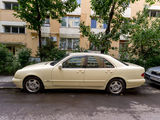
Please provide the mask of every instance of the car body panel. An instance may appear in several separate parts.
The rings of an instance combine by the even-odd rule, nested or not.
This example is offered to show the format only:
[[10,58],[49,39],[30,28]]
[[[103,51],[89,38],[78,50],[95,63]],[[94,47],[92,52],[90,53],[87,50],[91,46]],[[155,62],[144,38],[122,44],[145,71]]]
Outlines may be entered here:
[[[21,69],[16,72],[14,78],[13,77],[13,81],[19,89],[23,87],[23,81],[26,77],[31,76],[35,76],[39,77],[42,81],[44,85],[45,89],[69,88],[88,89],[100,89],[102,90],[106,88],[106,86],[110,80],[116,78],[120,78],[124,80],[126,84],[126,88],[129,88],[138,87],[144,84],[145,81],[141,74],[144,73],[144,68],[133,64],[126,65],[113,58],[110,56],[102,54],[88,53],[73,53],[68,56],[57,63],[53,66],[52,67],[51,62],[46,62],[28,66]],[[59,69],[59,66],[65,61],[75,56],[83,56],[96,56],[104,58],[114,65],[114,68],[65,68]]]
[[146,71],[144,76],[146,80],[148,83],[152,83],[159,84],[160,86],[160,66],[156,66],[158,67],[154,67],[150,68]]

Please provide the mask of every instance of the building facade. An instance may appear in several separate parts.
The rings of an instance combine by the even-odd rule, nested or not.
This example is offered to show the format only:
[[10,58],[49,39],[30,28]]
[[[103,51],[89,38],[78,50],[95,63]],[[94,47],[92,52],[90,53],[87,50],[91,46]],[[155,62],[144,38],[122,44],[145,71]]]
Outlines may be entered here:
[[[77,0],[77,2],[81,5],[74,12],[70,13],[69,12],[66,16],[62,18],[62,24],[57,21],[47,17],[45,23],[41,29],[42,29],[42,44],[46,44],[46,39],[50,39],[56,42],[58,47],[63,50],[67,50],[71,51],[77,49],[77,47],[83,48],[84,49],[88,49],[90,48],[90,44],[87,38],[82,36],[80,32],[79,27],[80,21],[84,21],[86,25],[87,25],[91,26],[91,30],[95,32],[96,33],[100,32],[104,32],[107,25],[105,24],[99,23],[95,20],[90,18],[90,17],[93,13],[93,12],[90,8],[90,0]],[[6,44],[7,48],[8,47],[15,55],[19,49],[25,46],[32,49],[32,56],[35,56],[37,52],[38,45],[39,45],[38,41],[38,37],[35,31],[30,30],[25,27],[26,23],[21,20],[17,18],[13,15],[14,11],[13,12],[13,7],[18,5],[16,0],[0,0],[0,43]],[[135,16],[138,11],[143,10],[143,9],[145,5],[145,0],[141,0],[134,3],[135,4],[130,4],[126,10],[123,15],[126,17],[131,17]],[[115,47],[120,48],[125,46],[125,45],[128,41],[122,35],[119,40],[120,41],[112,42],[112,46]],[[157,3],[149,7],[150,11],[151,9],[150,15],[154,17],[155,16],[159,13],[160,9],[160,4],[158,3]],[[110,54],[114,56],[118,58],[119,54],[118,50],[112,51],[114,50],[110,50]]]

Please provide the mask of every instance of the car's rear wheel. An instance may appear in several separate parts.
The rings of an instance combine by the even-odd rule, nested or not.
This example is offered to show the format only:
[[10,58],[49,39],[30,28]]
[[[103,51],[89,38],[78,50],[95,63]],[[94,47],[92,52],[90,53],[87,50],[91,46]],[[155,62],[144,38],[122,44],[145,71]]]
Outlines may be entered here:
[[41,91],[42,89],[43,91],[43,87],[44,88],[42,83],[40,79],[36,77],[29,77],[25,79],[23,85],[23,87],[26,92],[33,93],[37,93]]
[[110,80],[107,86],[107,91],[112,94],[116,95],[120,95],[121,93],[125,93],[124,92],[126,88],[125,89],[125,84],[123,80],[119,79],[113,79],[111,80]]

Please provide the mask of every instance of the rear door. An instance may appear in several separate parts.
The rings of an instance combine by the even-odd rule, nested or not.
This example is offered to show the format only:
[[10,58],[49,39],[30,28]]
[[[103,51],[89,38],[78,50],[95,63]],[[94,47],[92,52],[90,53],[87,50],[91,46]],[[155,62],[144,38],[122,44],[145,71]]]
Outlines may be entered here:
[[86,66],[85,73],[84,87],[102,87],[106,84],[106,80],[109,80],[112,74],[113,74],[113,70],[115,69],[113,65],[107,60],[104,58],[97,56],[87,56]]

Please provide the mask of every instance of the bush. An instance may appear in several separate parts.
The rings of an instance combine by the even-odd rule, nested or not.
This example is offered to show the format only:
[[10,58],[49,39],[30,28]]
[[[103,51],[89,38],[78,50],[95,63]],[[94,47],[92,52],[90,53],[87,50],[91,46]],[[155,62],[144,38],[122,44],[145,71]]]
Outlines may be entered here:
[[16,60],[16,59],[12,53],[7,49],[5,45],[0,44],[0,73],[3,74],[12,74],[19,68],[19,64]]
[[[55,61],[61,59],[65,56],[66,56],[66,51],[62,50],[60,50],[56,47],[55,42],[54,42],[49,39],[47,39],[46,44],[47,45],[43,45],[41,49],[39,49],[40,52],[36,55],[41,56],[42,60],[43,61]],[[41,55],[40,54],[41,52]]]
[[18,54],[18,60],[21,66],[21,67],[25,67],[25,66],[30,64],[29,60],[31,56],[31,50],[27,48],[24,48],[20,50]]

